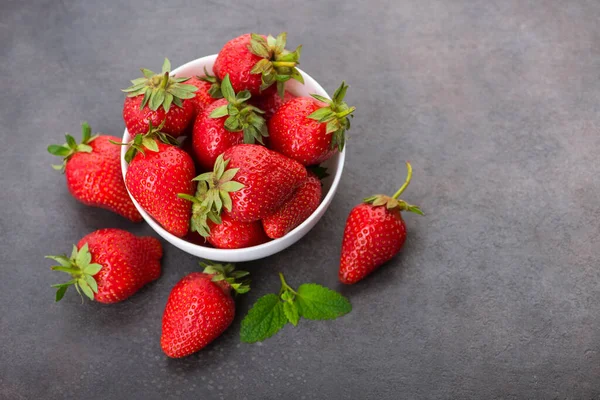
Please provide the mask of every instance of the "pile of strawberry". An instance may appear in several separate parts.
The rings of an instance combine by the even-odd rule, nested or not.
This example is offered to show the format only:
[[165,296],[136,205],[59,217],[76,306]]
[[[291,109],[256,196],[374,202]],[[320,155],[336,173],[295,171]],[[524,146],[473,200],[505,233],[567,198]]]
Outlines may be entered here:
[[[228,41],[218,55],[211,72],[205,70],[203,76],[174,76],[167,58],[159,74],[142,68],[143,77],[132,80],[124,103],[123,117],[132,141],[122,144],[113,136],[93,135],[88,123],[82,124],[82,140],[79,144],[68,134],[64,145],[51,145],[48,152],[63,158],[63,164],[54,167],[65,172],[70,193],[83,203],[111,210],[135,222],[143,220],[128,194],[169,233],[196,243],[226,249],[249,247],[282,237],[306,220],[318,208],[322,193],[320,179],[326,175],[319,165],[343,148],[354,108],[343,102],[348,86],[343,82],[330,99],[314,94],[309,97],[297,97],[286,90],[285,82],[291,79],[305,83],[298,69],[301,46],[292,52],[285,49],[286,34],[275,37],[249,34]],[[88,234],[74,247],[71,256],[48,256],[59,263],[53,269],[71,274],[72,280],[57,286],[56,300],[60,300],[71,285],[91,299],[105,303],[122,301],[160,276],[162,248],[157,238],[140,238],[119,229],[105,229]],[[204,271],[187,275],[173,288],[165,309],[161,346],[170,357],[182,357],[197,351],[220,335],[233,321],[235,306],[230,292],[244,293],[249,290],[247,272],[235,270],[233,265],[204,264]],[[409,174],[406,182],[394,196],[374,195],[353,209],[348,218],[343,238],[339,277],[344,284],[356,283],[392,257],[402,248],[407,232],[400,211],[421,212],[419,208],[398,199],[410,180],[412,169],[407,163]],[[296,325],[300,317],[311,319],[331,319],[349,312],[351,304],[339,294],[315,284],[302,284],[296,292],[282,277],[282,288],[279,295],[268,295],[258,300],[242,323],[242,340],[252,342],[268,338],[288,322]],[[129,165],[124,181],[120,172],[119,145],[129,145],[125,158]]]

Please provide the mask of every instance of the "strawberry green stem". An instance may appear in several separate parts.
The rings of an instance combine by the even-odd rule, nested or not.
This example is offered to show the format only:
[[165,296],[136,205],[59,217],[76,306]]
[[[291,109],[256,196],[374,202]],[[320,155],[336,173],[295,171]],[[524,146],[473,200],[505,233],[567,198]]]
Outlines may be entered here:
[[282,291],[283,293],[284,289],[288,290],[294,294],[294,295],[297,294],[286,282],[282,273],[279,273],[280,278],[282,285]]
[[296,66],[297,63],[296,62],[288,61],[273,61],[272,64],[275,67],[288,67],[292,68]]
[[392,198],[397,199],[403,192],[408,186],[411,180],[412,176],[412,167],[410,163],[406,161],[407,171],[407,175],[406,179],[404,183],[399,189],[392,197]]
[[160,88],[165,89],[166,89],[169,82],[169,73],[168,71],[164,73],[160,86]]

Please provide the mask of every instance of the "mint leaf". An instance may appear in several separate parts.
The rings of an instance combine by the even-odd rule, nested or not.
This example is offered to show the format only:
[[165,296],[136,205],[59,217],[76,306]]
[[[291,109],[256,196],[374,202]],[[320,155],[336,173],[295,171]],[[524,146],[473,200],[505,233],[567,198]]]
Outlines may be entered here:
[[299,311],[296,302],[284,302],[283,305],[283,310],[285,315],[289,322],[293,324],[296,327],[299,321]]
[[296,298],[299,313],[302,317],[313,320],[323,320],[334,319],[351,311],[352,307],[348,300],[340,294],[334,291],[320,285],[319,284],[304,284],[299,287],[297,291]]
[[240,337],[243,342],[252,343],[264,340],[272,336],[276,333],[288,322],[283,310],[283,305],[278,296],[274,294],[269,294],[259,298],[242,321],[241,326]]

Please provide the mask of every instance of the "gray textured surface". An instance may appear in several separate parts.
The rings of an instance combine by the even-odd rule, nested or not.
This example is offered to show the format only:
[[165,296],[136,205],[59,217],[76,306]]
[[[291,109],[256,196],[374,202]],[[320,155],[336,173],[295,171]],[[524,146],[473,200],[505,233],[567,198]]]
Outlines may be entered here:
[[[600,398],[600,288],[599,284],[600,196],[600,3],[596,0],[580,1],[396,0],[363,2],[299,1],[293,5],[272,1],[168,1],[105,5],[100,2],[2,0],[0,7],[0,116],[2,123],[0,214],[0,399],[163,399],[167,398],[238,399],[303,399]],[[287,328],[260,346],[238,343],[239,316],[229,331],[201,353],[180,361],[167,360],[159,346],[161,314],[170,288],[186,273],[197,269],[195,259],[166,244],[163,277],[126,302],[112,306],[84,304],[71,292],[61,304],[54,304],[50,287],[58,278],[42,255],[65,251],[84,234],[102,227],[122,227],[139,234],[151,234],[149,226],[132,224],[108,212],[79,205],[69,196],[62,177],[51,169],[45,145],[59,141],[66,130],[78,134],[80,121],[87,119],[95,130],[121,135],[121,91],[142,67],[159,68],[164,55],[175,65],[217,51],[226,40],[246,31],[276,32],[288,30],[291,46],[303,43],[302,67],[332,92],[343,78],[352,85],[347,99],[357,107],[343,180],[330,210],[310,235],[290,249],[266,260],[243,265],[254,274],[254,291],[237,303],[240,316],[259,295],[278,289],[277,271],[285,271],[290,283],[318,282],[343,291],[353,302],[354,312],[334,322],[304,322],[298,329]],[[411,160],[416,172],[405,199],[423,206],[427,217],[408,216],[409,238],[401,255],[378,273],[354,287],[339,287],[336,274],[343,224],[348,211],[362,196],[381,191],[393,192],[404,178],[403,160]]]

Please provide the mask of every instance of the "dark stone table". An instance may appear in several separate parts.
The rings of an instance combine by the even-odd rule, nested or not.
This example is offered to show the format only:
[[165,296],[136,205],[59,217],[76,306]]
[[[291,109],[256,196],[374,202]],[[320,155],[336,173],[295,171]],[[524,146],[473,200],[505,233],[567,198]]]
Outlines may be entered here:
[[[0,5],[0,118],[2,123],[0,213],[0,399],[391,399],[600,399],[600,23],[600,1],[381,0],[360,2],[308,1],[133,1],[126,5],[114,2],[3,0]],[[253,291],[238,300],[238,317],[226,334],[200,353],[182,360],[167,360],[160,348],[161,317],[170,288],[185,274],[198,269],[198,260],[165,243],[164,275],[125,303],[108,306],[81,301],[73,291],[55,305],[51,285],[64,277],[52,272],[44,255],[64,252],[83,235],[103,227],[120,227],[138,234],[153,234],[146,224],[132,224],[109,212],[80,205],[67,192],[63,177],[49,167],[56,160],[45,152],[47,144],[59,142],[66,131],[79,135],[79,123],[86,119],[96,131],[122,134],[122,88],[138,75],[139,66],[158,70],[165,55],[176,65],[217,51],[226,40],[248,31],[277,33],[287,29],[291,47],[303,43],[302,67],[332,92],[344,78],[351,86],[347,98],[357,109],[348,145],[347,164],[337,196],[322,221],[302,241],[274,257],[242,265],[253,274]],[[410,236],[401,254],[369,279],[349,288],[337,283],[338,260],[345,216],[362,197],[379,192],[391,193],[404,181],[404,160],[411,160],[416,173],[405,199],[421,206],[428,216],[406,216]],[[259,296],[279,289],[278,271],[284,271],[290,283],[317,282],[342,291],[353,302],[353,312],[333,322],[303,322],[258,345],[241,344],[238,337],[241,318]]]

